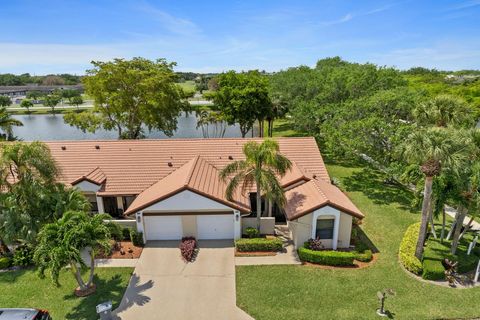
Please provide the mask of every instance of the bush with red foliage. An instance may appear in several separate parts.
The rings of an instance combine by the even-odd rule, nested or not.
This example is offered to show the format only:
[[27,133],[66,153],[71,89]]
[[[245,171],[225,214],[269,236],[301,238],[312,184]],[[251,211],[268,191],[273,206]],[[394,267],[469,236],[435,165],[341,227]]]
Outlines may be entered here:
[[197,248],[197,242],[195,238],[193,237],[183,237],[180,244],[180,248],[181,254],[184,259],[186,262],[190,262],[194,259]]

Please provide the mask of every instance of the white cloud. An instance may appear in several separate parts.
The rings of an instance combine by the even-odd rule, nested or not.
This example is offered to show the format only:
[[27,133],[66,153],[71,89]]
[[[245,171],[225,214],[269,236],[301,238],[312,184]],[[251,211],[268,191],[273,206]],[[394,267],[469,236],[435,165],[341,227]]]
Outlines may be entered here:
[[320,23],[325,26],[329,26],[344,23],[349,21],[355,16],[351,13],[349,13],[339,19],[330,21],[326,21]]

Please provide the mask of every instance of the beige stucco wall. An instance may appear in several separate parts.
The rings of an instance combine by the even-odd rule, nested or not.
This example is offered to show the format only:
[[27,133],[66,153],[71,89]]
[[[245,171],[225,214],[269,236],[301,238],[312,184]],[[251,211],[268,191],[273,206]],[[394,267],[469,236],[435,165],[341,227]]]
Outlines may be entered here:
[[[324,213],[318,217],[321,219],[324,218],[326,219],[335,217],[334,212],[340,213],[339,217],[338,236],[337,248],[348,248],[350,244],[352,221],[352,217],[348,214],[341,212],[333,207],[325,207],[318,210],[318,211]],[[303,246],[304,242],[312,237],[312,230],[316,227],[313,223],[313,213],[310,213],[293,221],[288,221],[288,226],[292,233],[292,239],[294,242],[296,248]],[[333,245],[332,240],[325,239],[321,241],[326,248],[332,248]]]
[[193,215],[183,215],[185,216],[181,216],[182,222],[183,232],[183,236],[185,237],[190,236],[197,237],[197,224],[196,219],[197,217]]
[[[262,234],[271,235],[275,233],[275,218],[273,217],[261,217],[260,226],[260,233]],[[245,232],[246,228],[251,227],[256,228],[257,226],[257,221],[256,217],[245,217],[241,219],[242,227],[242,233],[245,234]]]

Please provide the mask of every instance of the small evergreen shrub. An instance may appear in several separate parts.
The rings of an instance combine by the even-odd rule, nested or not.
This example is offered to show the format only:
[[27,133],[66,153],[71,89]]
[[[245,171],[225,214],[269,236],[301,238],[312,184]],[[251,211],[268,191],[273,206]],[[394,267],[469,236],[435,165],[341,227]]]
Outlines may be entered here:
[[197,243],[195,238],[193,237],[183,237],[180,244],[180,248],[181,254],[184,259],[186,262],[190,262],[194,259],[197,247]]
[[0,257],[0,269],[5,269],[10,267],[12,262],[11,258],[7,257]]
[[22,267],[30,266],[34,264],[33,260],[34,248],[28,245],[23,245],[18,247],[17,247],[14,252],[12,261],[14,266],[24,266]]
[[315,251],[304,247],[300,247],[298,251],[299,258],[303,261],[325,265],[338,266],[353,266],[354,264],[355,255],[353,252],[331,251],[333,250]]
[[236,249],[240,252],[266,251],[271,252],[281,251],[283,248],[283,244],[281,240],[277,238],[272,239],[260,238],[247,239],[243,238],[235,241]]
[[415,253],[416,245],[419,233],[420,223],[414,223],[408,227],[400,244],[399,253],[399,259],[402,265],[409,271],[413,273],[418,275],[422,274],[422,264],[419,259],[415,257]]
[[137,231],[133,229],[130,229],[130,240],[133,244],[135,246],[142,246],[144,245],[143,240],[143,233]]
[[113,222],[109,222],[108,221],[107,226],[110,232],[111,238],[116,241],[122,241],[123,239],[123,232],[122,227],[118,224]]
[[369,249],[366,250],[362,252],[355,252],[355,260],[357,260],[363,262],[370,262],[373,258],[373,254],[371,250]]
[[441,261],[437,260],[424,259],[423,264],[423,269],[422,278],[428,280],[444,280],[445,278],[445,269]]
[[251,227],[249,227],[245,229],[245,233],[248,238],[258,238],[260,233],[258,229]]
[[127,227],[126,227],[122,229],[122,233],[123,239],[121,240],[128,241],[130,240],[130,233],[132,229]]

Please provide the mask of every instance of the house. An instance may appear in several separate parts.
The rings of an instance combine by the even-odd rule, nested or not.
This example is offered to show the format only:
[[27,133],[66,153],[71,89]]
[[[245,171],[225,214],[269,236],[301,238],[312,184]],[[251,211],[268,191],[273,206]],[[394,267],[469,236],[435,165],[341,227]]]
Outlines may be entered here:
[[[184,236],[194,236],[200,239],[239,239],[242,234],[242,224],[256,209],[254,185],[247,191],[237,191],[232,202],[225,197],[227,184],[219,179],[219,172],[229,163],[243,158],[242,147],[247,141],[260,139],[185,139],[94,141],[64,141],[46,142],[61,170],[61,181],[81,189],[92,204],[93,210],[97,212],[106,212],[117,218],[129,218],[144,235],[145,241],[179,239]],[[262,207],[263,216],[272,216],[279,221],[286,220],[296,246],[300,246],[310,238],[322,238],[326,247],[335,249],[349,247],[353,218],[363,219],[363,215],[342,191],[332,184],[314,137],[300,138],[277,138],[281,153],[292,161],[292,169],[279,180],[285,191],[286,205],[282,208],[263,202]]]

